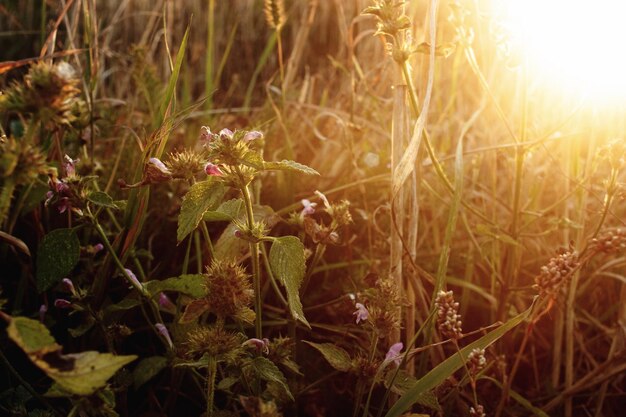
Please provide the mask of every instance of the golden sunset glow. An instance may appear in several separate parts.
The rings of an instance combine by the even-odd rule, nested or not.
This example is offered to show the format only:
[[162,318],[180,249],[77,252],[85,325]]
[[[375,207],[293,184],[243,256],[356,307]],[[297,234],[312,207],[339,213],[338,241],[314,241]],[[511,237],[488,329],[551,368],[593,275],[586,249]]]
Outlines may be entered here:
[[514,45],[521,46],[528,59],[529,70],[534,77],[542,80],[554,87],[596,101],[626,101],[626,55],[623,48],[626,37],[626,2],[614,0],[598,0],[593,2],[578,0],[531,0],[525,1],[507,0],[495,6],[503,15],[504,25],[508,30]]

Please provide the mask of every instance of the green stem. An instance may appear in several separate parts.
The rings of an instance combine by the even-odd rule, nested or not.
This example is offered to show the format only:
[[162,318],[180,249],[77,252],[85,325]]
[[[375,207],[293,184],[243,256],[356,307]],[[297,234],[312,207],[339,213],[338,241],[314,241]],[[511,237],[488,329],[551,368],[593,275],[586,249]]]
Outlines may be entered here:
[[208,361],[207,378],[207,417],[213,417],[214,402],[215,384],[217,369],[217,362],[215,356],[210,356]]
[[[252,270],[254,283],[255,301],[254,299],[256,316],[255,319],[255,337],[262,340],[262,310],[261,287],[260,267],[259,256],[259,244],[255,242],[250,242],[250,250],[252,265]],[[250,231],[254,231],[255,222],[251,196],[247,183],[245,183],[241,170],[237,166],[236,171],[240,179],[240,189],[242,193],[246,209],[247,219],[247,224]]]

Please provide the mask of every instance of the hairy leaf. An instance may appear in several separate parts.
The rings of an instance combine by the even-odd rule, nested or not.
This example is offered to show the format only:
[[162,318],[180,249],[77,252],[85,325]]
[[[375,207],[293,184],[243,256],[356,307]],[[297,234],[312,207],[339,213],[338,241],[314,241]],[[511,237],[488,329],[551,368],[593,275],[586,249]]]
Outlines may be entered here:
[[233,199],[223,203],[214,211],[209,211],[204,214],[203,219],[205,221],[232,221],[237,218],[243,213],[244,205],[243,200],[239,199]]
[[220,182],[209,178],[208,180],[196,183],[189,190],[183,199],[178,220],[177,239],[180,242],[197,227],[206,211],[214,210],[219,204],[225,192],[224,185]]
[[160,356],[151,356],[141,360],[137,366],[133,371],[133,385],[136,390],[154,377],[166,367],[167,363],[167,358]]
[[284,390],[285,394],[293,401],[294,399],[289,389],[286,378],[277,366],[271,361],[264,357],[260,356],[253,359],[251,365],[260,379],[270,382],[275,383]]
[[306,341],[305,342],[320,352],[331,366],[338,371],[345,372],[349,371],[352,367],[352,361],[348,353],[342,348],[330,343],[324,343],[320,344]]
[[7,331],[10,338],[29,356],[30,360],[56,382],[63,389],[77,395],[91,395],[98,389],[104,386],[109,378],[113,376],[121,367],[136,359],[136,355],[118,356],[111,354],[92,351],[63,355],[61,349],[44,325],[34,320],[23,317],[13,317],[10,322]]
[[46,291],[55,285],[70,272],[79,261],[80,251],[80,243],[73,229],[57,229],[47,234],[42,240],[38,249],[36,263],[36,279],[37,287],[40,292]]
[[273,274],[286,288],[288,305],[293,318],[301,322],[310,328],[310,326],[304,315],[301,301],[299,295],[299,289],[305,274],[306,268],[305,261],[304,246],[298,238],[293,236],[286,236],[275,239],[272,244],[269,255],[270,266]]
[[199,298],[206,295],[205,280],[202,274],[186,274],[178,277],[174,277],[163,280],[154,280],[143,283],[145,289],[153,296],[155,296],[164,291],[169,291],[183,293],[195,298]]
[[320,175],[315,169],[291,160],[283,160],[278,162],[265,162],[264,167],[267,170],[278,170],[295,171],[306,174],[311,175]]

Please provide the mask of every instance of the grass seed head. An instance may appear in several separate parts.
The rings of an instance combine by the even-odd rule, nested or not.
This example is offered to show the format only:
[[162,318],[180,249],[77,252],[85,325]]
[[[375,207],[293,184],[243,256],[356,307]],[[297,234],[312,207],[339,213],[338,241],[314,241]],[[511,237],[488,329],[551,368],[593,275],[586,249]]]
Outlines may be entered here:
[[437,326],[441,335],[446,338],[451,339],[459,339],[462,335],[462,325],[461,316],[458,312],[459,303],[454,301],[453,291],[439,291],[435,301],[435,306],[437,310]]

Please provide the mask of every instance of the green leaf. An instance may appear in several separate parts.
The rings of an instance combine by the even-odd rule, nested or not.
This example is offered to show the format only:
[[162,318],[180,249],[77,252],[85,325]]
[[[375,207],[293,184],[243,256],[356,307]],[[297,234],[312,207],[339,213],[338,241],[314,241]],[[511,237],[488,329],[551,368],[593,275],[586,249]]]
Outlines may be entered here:
[[197,227],[206,211],[214,210],[219,204],[225,192],[224,186],[221,182],[211,179],[207,180],[194,184],[189,190],[183,199],[180,214],[178,219],[177,240],[180,242]]
[[13,317],[10,322],[7,331],[10,338],[28,355],[30,360],[51,378],[58,383],[61,388],[74,394],[81,395],[90,395],[105,385],[108,379],[112,376],[123,366],[136,359],[136,355],[120,356],[92,351],[74,354],[63,355],[61,349],[44,325],[35,320],[23,317]]
[[239,199],[233,199],[223,203],[214,211],[209,211],[204,214],[203,219],[205,221],[232,221],[237,218],[242,214],[244,207],[243,200]]
[[114,201],[111,196],[104,192],[100,191],[93,191],[88,195],[87,200],[98,206],[115,209],[119,208],[117,204]]
[[80,249],[80,243],[76,234],[72,229],[57,229],[47,234],[42,240],[38,249],[36,263],[36,279],[37,289],[41,292],[48,290],[55,285],[70,272],[79,261]]
[[[402,395],[406,393],[417,381],[417,379],[404,370],[399,370],[397,375],[394,380],[394,383],[391,389],[395,394]],[[436,396],[432,391],[427,391],[422,393],[417,397],[415,399],[415,403],[438,411],[442,411]],[[384,382],[386,387],[389,387],[389,384],[395,373],[393,371],[388,373],[387,377]]]
[[183,293],[191,296],[195,298],[199,298],[206,295],[205,278],[200,274],[186,274],[178,277],[174,277],[163,280],[155,280],[146,282],[143,284],[145,289],[153,296],[155,296],[164,291],[169,291]]
[[98,389],[106,385],[107,380],[115,374],[120,368],[136,359],[136,355],[118,356],[108,353],[101,353],[93,351],[88,351],[76,354],[60,355],[58,357],[64,365],[64,370],[54,367],[58,365],[57,361],[50,363],[46,362],[42,359],[34,362],[62,387],[71,392],[78,395],[91,395]]
[[251,365],[259,378],[269,382],[276,383],[293,402],[294,399],[291,393],[285,377],[278,367],[271,361],[264,357],[260,356],[253,359]]
[[133,295],[120,301],[119,303],[108,305],[104,310],[105,315],[115,312],[128,310],[138,306],[142,304],[142,299],[137,298]]
[[478,348],[485,349],[509,331],[525,320],[530,314],[534,305],[534,300],[533,304],[525,311],[507,321],[506,323],[477,340],[471,343],[438,365],[416,382],[391,408],[387,413],[385,417],[398,417],[415,403],[416,399],[423,393],[432,390],[463,366],[472,350]]
[[60,348],[45,326],[41,322],[24,317],[15,317],[11,319],[7,331],[9,336],[26,354],[30,354],[45,351],[51,351]]
[[303,341],[320,352],[329,364],[335,369],[342,372],[348,372],[352,367],[352,361],[348,353],[342,348],[330,343],[324,343],[320,344],[307,341]]
[[167,358],[160,356],[154,356],[142,359],[133,371],[133,385],[135,390],[137,389],[154,377],[166,367],[167,363]]
[[309,175],[320,175],[315,169],[291,160],[284,160],[276,162],[264,162],[264,169],[269,170],[278,170],[295,171],[303,173]]
[[288,305],[293,318],[300,321],[310,328],[310,326],[304,315],[302,306],[299,295],[299,289],[305,274],[306,268],[305,261],[304,246],[298,238],[293,236],[286,236],[274,239],[270,250],[269,257],[270,266],[273,274],[286,288]]

